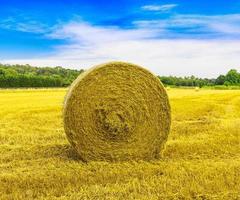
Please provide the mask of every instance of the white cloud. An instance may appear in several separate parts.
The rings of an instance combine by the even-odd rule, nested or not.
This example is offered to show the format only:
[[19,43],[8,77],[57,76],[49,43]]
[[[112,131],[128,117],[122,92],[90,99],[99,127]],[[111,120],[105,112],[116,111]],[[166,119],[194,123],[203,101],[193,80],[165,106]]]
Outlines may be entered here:
[[169,11],[178,6],[177,4],[167,4],[163,5],[147,5],[140,7],[144,10],[149,11],[157,11],[164,12]]
[[52,34],[45,35],[50,38],[64,38],[68,40],[68,44],[55,47],[56,51],[55,55],[46,57],[15,60],[3,60],[2,63],[16,63],[29,64],[39,66],[62,66],[76,68],[87,68],[100,63],[115,60],[119,60],[131,62],[144,66],[159,75],[176,75],[180,76],[191,75],[195,75],[203,77],[215,77],[221,73],[225,73],[232,68],[240,69],[239,54],[240,56],[240,40],[222,40],[217,39],[211,40],[181,39],[160,39],[155,35],[166,35],[165,29],[149,29],[145,27],[138,27],[134,29],[130,29],[126,30],[115,27],[103,27],[93,26],[84,22],[72,22],[57,28]]
[[68,39],[69,41],[76,42],[80,42],[84,44],[93,44],[93,45],[100,42],[100,43],[111,42],[122,40],[132,40],[145,39],[153,37],[156,37],[159,33],[160,35],[161,30],[157,31],[146,28],[126,29],[122,29],[113,26],[108,28],[99,26],[93,26],[90,24],[82,21],[80,22],[71,22],[62,26],[57,27],[55,31],[51,33],[46,35],[47,37],[55,39]]
[[230,14],[228,15],[215,15],[211,16],[199,15],[174,15],[169,18],[165,19],[155,20],[145,20],[137,21],[133,22],[137,27],[147,29],[160,29],[168,31],[167,36],[179,37],[180,36],[186,36],[192,38],[199,36],[211,37],[218,37],[220,36],[225,37],[240,38],[240,14]]

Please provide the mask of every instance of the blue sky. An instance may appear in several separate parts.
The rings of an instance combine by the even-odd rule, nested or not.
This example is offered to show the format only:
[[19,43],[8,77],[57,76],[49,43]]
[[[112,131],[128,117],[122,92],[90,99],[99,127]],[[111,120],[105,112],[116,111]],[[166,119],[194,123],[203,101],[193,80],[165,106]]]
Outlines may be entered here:
[[110,1],[104,0],[90,0],[86,1],[70,0],[46,1],[0,0],[0,63],[27,63],[38,66],[55,66],[59,65],[70,68],[88,68],[93,65],[113,60],[121,60],[143,65],[158,74],[163,75],[177,75],[182,76],[191,74],[204,77],[213,77],[232,68],[240,69],[240,0],[231,1],[227,0],[210,1],[184,0],[167,1],[127,0]]

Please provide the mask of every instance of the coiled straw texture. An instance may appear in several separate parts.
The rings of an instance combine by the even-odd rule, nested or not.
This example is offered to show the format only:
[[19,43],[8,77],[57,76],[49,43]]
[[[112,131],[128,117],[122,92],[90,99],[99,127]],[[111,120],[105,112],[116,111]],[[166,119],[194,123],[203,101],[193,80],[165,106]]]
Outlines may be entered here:
[[171,118],[170,115],[170,107],[167,94],[159,79],[147,70],[143,68],[133,64],[121,62],[111,62],[94,67],[81,74],[75,81],[70,88],[65,100],[64,109],[64,127],[68,140],[83,160],[88,161],[104,160],[109,161],[138,160],[150,160],[159,157],[161,151],[167,139],[170,127]]

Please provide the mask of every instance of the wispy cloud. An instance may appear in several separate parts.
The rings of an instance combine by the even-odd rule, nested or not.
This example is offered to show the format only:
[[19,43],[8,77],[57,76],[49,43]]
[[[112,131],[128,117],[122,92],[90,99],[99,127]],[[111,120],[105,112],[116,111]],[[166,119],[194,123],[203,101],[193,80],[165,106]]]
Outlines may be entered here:
[[162,5],[145,5],[141,7],[143,10],[150,11],[155,11],[164,12],[169,11],[178,6],[177,4],[166,4]]
[[0,28],[3,29],[18,31],[22,32],[35,33],[42,34],[47,32],[50,31],[48,26],[45,24],[41,23],[37,21],[26,18],[22,19],[18,19],[11,17],[7,17],[9,18],[1,19],[0,22]]
[[[83,21],[76,21],[57,26],[51,34],[46,34],[45,36],[52,39],[63,39],[68,41],[66,45],[57,46],[55,55],[47,57],[35,59],[11,60],[5,60],[6,63],[27,63],[35,65],[49,66],[60,65],[70,67],[75,67],[86,68],[99,63],[114,60],[120,60],[127,61],[142,65],[147,67],[151,70],[160,75],[177,75],[181,76],[193,74],[204,77],[215,77],[220,73],[224,73],[232,67],[239,69],[240,40],[224,40],[216,38],[211,40],[202,40],[186,38],[170,39],[166,36],[168,33],[165,27],[157,28],[159,23],[154,24],[154,29],[147,25],[139,24],[134,28],[126,30],[118,27],[111,27],[95,26]],[[191,20],[185,16],[179,16],[171,23],[181,26],[192,26],[192,24],[200,23],[201,18],[197,17]],[[180,19],[186,18],[184,24]],[[238,15],[233,18],[238,18]],[[177,21],[180,20],[183,24]]]
[[169,18],[154,20],[142,20],[134,21],[128,29],[115,26],[97,26],[85,21],[75,20],[50,27],[32,20],[17,20],[13,18],[9,18],[0,21],[0,28],[10,29],[25,32],[37,33],[49,40],[56,39],[65,40],[64,45],[59,45],[55,46],[55,53],[51,55],[40,58],[27,58],[19,60],[0,60],[4,63],[27,63],[38,66],[54,66],[58,65],[70,67],[88,68],[93,65],[112,60],[121,60],[131,62],[145,66],[157,74],[162,75],[177,75],[181,76],[193,74],[204,77],[215,77],[220,73],[224,73],[231,68],[236,68],[240,70],[239,58],[240,52],[240,14],[218,15],[186,15],[173,14]]
[[193,38],[200,38],[198,37],[207,38],[214,38],[218,37],[227,38],[240,38],[240,14],[230,14],[228,15],[214,15],[210,16],[204,15],[174,15],[169,18],[165,19],[153,20],[142,20],[133,22],[138,28],[151,29],[158,29],[165,30],[168,34],[165,35],[165,37],[176,37],[180,38],[184,37]]
[[58,25],[54,31],[49,34],[45,34],[48,38],[59,39],[66,39],[73,42],[81,42],[84,44],[96,44],[100,42],[102,43],[109,42],[133,40],[144,39],[155,37],[156,37],[159,32],[160,34],[160,31],[153,30],[146,28],[120,29],[122,28],[111,26],[113,27],[94,26],[89,23],[82,21],[73,21],[66,24]]
[[[156,38],[160,35],[164,35],[164,29],[151,29],[142,27],[138,27],[126,29],[123,29],[119,27],[111,26],[96,26],[84,21],[72,21],[65,24],[60,24],[53,29],[52,32],[44,34],[44,37],[50,39],[60,39],[68,41],[67,46],[80,48],[87,47],[92,47],[102,45],[111,45],[125,43],[123,42],[150,40]],[[60,49],[62,47],[56,47]]]
[[[193,38],[197,39],[202,38],[209,38],[224,37],[230,39],[231,37],[236,38],[240,38],[240,14],[216,15],[204,15],[182,14],[174,14],[166,18],[150,20],[142,20],[132,21],[129,29],[125,29],[115,26],[109,27],[107,28],[103,26],[92,26],[87,22],[76,20],[63,24],[58,24],[52,27],[46,24],[34,20],[27,17],[23,17],[20,19],[10,17],[0,20],[0,28],[3,29],[13,30],[23,32],[42,34],[46,35],[50,38],[54,38],[71,40],[75,38],[81,39],[82,41],[94,43],[97,38],[105,39],[105,32],[112,32],[112,35],[107,39],[118,40],[118,38],[125,37],[145,38],[149,38],[158,37],[163,39],[172,38]],[[153,9],[159,9],[159,7],[163,7],[162,9],[170,8],[177,4],[165,4],[167,5],[156,6],[157,8],[151,8]],[[95,31],[98,36],[88,34]],[[145,9],[152,9],[147,7],[147,5]]]

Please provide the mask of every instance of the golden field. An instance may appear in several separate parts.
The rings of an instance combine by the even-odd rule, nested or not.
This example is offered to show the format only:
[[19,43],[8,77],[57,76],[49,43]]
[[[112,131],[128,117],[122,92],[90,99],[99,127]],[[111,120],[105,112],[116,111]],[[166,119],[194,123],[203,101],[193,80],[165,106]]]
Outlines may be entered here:
[[196,91],[192,89],[172,89],[168,90],[172,111],[172,129],[161,160],[133,162],[120,162],[116,163],[104,162],[93,162],[85,163],[80,160],[72,149],[65,137],[62,120],[62,107],[66,89],[28,89],[24,90],[0,90],[0,200],[23,199],[42,199],[55,200],[70,199],[74,200],[79,199],[191,199],[205,200],[210,199],[240,200],[240,90],[202,90]]

